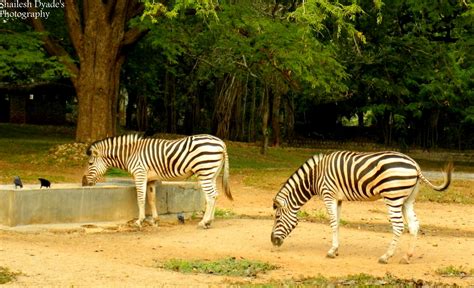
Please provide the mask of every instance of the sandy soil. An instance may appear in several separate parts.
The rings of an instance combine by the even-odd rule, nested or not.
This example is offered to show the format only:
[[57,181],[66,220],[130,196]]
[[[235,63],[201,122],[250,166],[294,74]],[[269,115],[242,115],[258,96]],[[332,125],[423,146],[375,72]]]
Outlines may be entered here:
[[[235,201],[231,202],[223,197],[219,198],[218,207],[249,217],[216,220],[210,230],[196,229],[197,221],[188,221],[183,225],[172,222],[160,223],[159,227],[146,227],[141,230],[132,229],[122,223],[117,224],[91,223],[87,225],[53,225],[37,229],[0,229],[0,265],[21,273],[17,280],[4,286],[209,286],[219,286],[236,282],[258,283],[276,279],[286,279],[322,275],[328,277],[364,273],[382,277],[387,273],[406,279],[417,279],[469,286],[474,285],[473,277],[459,278],[442,277],[436,274],[436,269],[451,265],[474,269],[474,217],[472,206],[425,203],[417,203],[415,207],[422,229],[412,264],[398,264],[408,246],[409,234],[404,234],[396,254],[387,265],[377,264],[377,258],[384,253],[391,238],[391,233],[384,204],[380,202],[343,203],[342,219],[349,223],[340,228],[340,255],[335,260],[324,257],[330,245],[331,233],[327,224],[302,221],[280,248],[271,247],[270,236],[273,223],[272,219],[271,200],[276,191],[256,190],[242,185],[243,176],[232,177],[232,187]],[[161,269],[159,264],[170,258],[203,259],[216,259],[230,257],[264,261],[280,266],[277,270],[251,278],[238,278],[198,274],[182,274]],[[317,213],[323,209],[322,202],[313,200],[303,208],[310,213]]]

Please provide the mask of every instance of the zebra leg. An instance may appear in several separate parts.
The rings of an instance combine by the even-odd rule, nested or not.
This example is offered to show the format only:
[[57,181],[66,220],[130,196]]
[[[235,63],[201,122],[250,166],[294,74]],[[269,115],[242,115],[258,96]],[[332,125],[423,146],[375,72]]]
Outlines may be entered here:
[[419,223],[413,208],[414,201],[415,197],[411,197],[403,204],[402,210],[404,217],[407,222],[409,231],[412,237],[408,251],[406,255],[401,259],[400,263],[409,264],[414,252],[416,244],[417,236],[419,229]]
[[147,197],[146,195],[148,205],[150,208],[152,214],[152,218],[150,219],[147,217],[145,221],[154,226],[156,225],[156,222],[158,218],[157,210],[156,205],[156,181],[150,181],[152,182],[148,182],[147,187]]
[[136,227],[141,227],[141,225],[145,218],[145,208],[146,182],[143,184],[138,184],[136,185],[137,189],[137,201],[139,213],[138,218],[135,222]]
[[204,180],[200,181],[201,186],[203,191],[204,191],[206,199],[206,209],[203,218],[199,223],[198,226],[203,228],[206,229],[210,227],[211,223],[214,218],[214,214],[217,195],[216,183],[215,179],[213,180]]
[[339,226],[340,210],[342,201],[338,201],[334,199],[329,199],[331,200],[325,201],[325,202],[327,210],[330,220],[330,226],[332,229],[332,246],[327,253],[327,257],[330,258],[334,258],[339,255],[338,254],[339,240],[338,234],[339,230]]
[[389,199],[385,198],[384,199],[388,207],[390,220],[392,225],[393,237],[391,242],[385,254],[384,254],[379,258],[378,262],[382,264],[387,264],[389,259],[393,256],[399,241],[399,239],[404,229],[404,226],[401,208],[402,204],[391,203]]

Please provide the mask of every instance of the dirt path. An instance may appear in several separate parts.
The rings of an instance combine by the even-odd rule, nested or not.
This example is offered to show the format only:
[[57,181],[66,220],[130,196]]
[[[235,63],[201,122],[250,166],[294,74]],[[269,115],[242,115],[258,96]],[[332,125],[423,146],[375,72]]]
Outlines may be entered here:
[[[139,231],[115,225],[86,228],[73,227],[57,229],[49,228],[45,231],[27,232],[0,230],[0,265],[22,273],[15,282],[5,285],[20,286],[128,286],[175,285],[179,286],[200,285],[222,285],[236,281],[263,282],[273,279],[285,279],[304,276],[346,276],[350,274],[366,273],[376,276],[382,276],[388,273],[401,278],[409,279],[413,278],[446,283],[455,283],[465,286],[474,285],[474,278],[446,278],[435,274],[436,269],[451,265],[474,268],[474,218],[471,205],[448,205],[429,203],[418,203],[415,208],[421,223],[422,230],[413,264],[407,265],[397,263],[408,246],[408,235],[404,233],[397,253],[387,265],[378,264],[377,259],[385,250],[391,238],[390,228],[383,203],[343,203],[342,218],[350,222],[341,228],[341,239],[340,256],[336,259],[324,258],[331,239],[329,226],[321,223],[301,222],[282,247],[274,249],[270,242],[270,234],[273,222],[271,218],[271,201],[275,191],[256,190],[242,185],[242,177],[233,177],[232,185],[235,201],[231,202],[221,197],[218,202],[219,209],[228,209],[240,215],[250,215],[243,219],[217,219],[210,230],[196,229],[197,222],[187,221],[185,225],[163,223],[158,227],[148,227]],[[280,266],[277,270],[251,278],[237,278],[196,274],[188,275],[167,271],[157,267],[169,258],[216,259],[230,256],[268,262]],[[303,208],[310,212],[320,211],[323,207],[320,201],[311,201]]]

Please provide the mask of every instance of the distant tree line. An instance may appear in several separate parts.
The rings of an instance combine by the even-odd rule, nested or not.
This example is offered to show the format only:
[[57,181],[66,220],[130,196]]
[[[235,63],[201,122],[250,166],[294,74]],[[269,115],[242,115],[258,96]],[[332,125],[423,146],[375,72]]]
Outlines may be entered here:
[[[113,94],[102,106],[112,108],[103,132],[93,135],[77,134],[78,140],[88,140],[115,133],[114,121],[119,101],[126,102],[126,127],[150,133],[162,132],[186,134],[211,133],[225,139],[244,141],[260,141],[268,145],[277,145],[297,139],[320,139],[374,141],[390,146],[405,148],[416,146],[425,148],[438,147],[465,149],[474,148],[474,69],[473,4],[465,0],[436,1],[420,0],[386,1],[374,0],[348,1],[306,0],[285,0],[175,1],[171,4],[165,1],[109,1],[129,4],[112,6],[106,1],[93,8],[115,16],[111,21],[122,21],[122,40],[114,46],[98,45],[101,54],[108,50],[118,54],[103,63],[96,60],[103,56],[86,60],[84,44],[100,41],[106,26],[102,25],[95,34],[86,35],[84,13],[91,13],[90,20],[103,12],[78,13],[86,1],[67,0],[65,9],[66,15],[57,15],[45,23],[43,30],[54,34],[79,72],[58,63],[69,63],[59,56],[49,57],[37,47],[46,41],[43,34],[35,34],[32,24],[21,21],[8,21],[0,42],[0,66],[0,84],[61,79],[84,74],[87,92],[81,91],[81,85],[74,84],[89,102],[84,109],[90,113],[102,113],[91,97],[106,97],[106,93]],[[115,59],[119,64],[108,70],[119,71],[120,76],[108,75],[107,67]],[[27,64],[13,53],[14,47],[25,52]],[[102,63],[103,68],[86,70],[94,62]],[[68,29],[56,24],[63,21],[61,17],[68,19]],[[21,36],[36,40],[22,45]],[[110,78],[113,88],[101,83]],[[105,93],[101,96],[93,94],[95,90]],[[130,11],[120,15],[121,8]],[[75,24],[82,28],[74,32]]]

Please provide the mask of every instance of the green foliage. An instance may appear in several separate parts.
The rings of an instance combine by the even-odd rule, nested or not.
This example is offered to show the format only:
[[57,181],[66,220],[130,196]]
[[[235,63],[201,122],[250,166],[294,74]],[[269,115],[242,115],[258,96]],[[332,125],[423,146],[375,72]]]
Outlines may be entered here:
[[160,2],[155,1],[151,0],[142,1],[145,3],[145,10],[141,17],[142,21],[146,19],[150,20],[154,24],[159,22],[159,17],[163,15],[169,18],[175,18],[186,11],[190,9],[194,9],[196,15],[204,17],[211,17],[209,16],[217,17],[215,7],[217,7],[218,3],[217,1],[209,0],[180,0],[174,1],[172,5],[167,5]]
[[227,258],[213,261],[203,260],[195,260],[171,259],[159,266],[165,269],[171,270],[183,273],[203,273],[207,274],[231,276],[250,277],[255,277],[257,274],[266,272],[277,268],[276,266],[265,262],[243,259],[237,259],[234,257]]
[[64,77],[68,77],[69,75],[65,67],[59,62],[57,57],[51,57],[47,55],[42,47],[43,44],[38,33],[30,32],[25,32],[19,33],[12,31],[3,31],[0,40],[0,82],[15,83],[19,84],[24,83],[31,84],[35,82],[48,81],[56,80]]
[[353,73],[348,85],[354,94],[348,102],[351,112],[362,111],[372,111],[377,120],[377,125],[384,130],[386,144],[390,145],[394,142],[404,142],[413,137],[414,133],[418,134],[417,144],[428,147],[438,145],[439,141],[435,135],[443,129],[445,144],[457,143],[458,148],[464,144],[459,134],[472,128],[470,122],[474,97],[472,93],[474,64],[472,53],[465,53],[473,50],[473,19],[466,16],[471,13],[470,8],[462,1],[445,1],[434,3],[427,1],[384,2],[382,7],[383,21],[379,21],[378,11],[374,9],[372,1],[362,1],[361,6],[368,12],[359,17],[357,28],[367,36],[367,42],[358,52],[343,46],[340,55],[346,57]]

